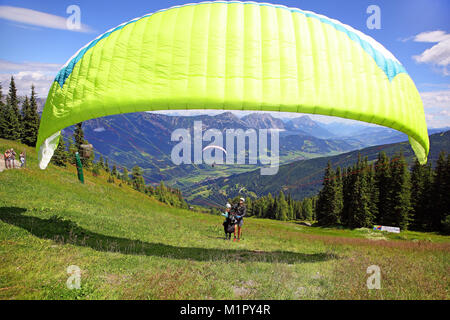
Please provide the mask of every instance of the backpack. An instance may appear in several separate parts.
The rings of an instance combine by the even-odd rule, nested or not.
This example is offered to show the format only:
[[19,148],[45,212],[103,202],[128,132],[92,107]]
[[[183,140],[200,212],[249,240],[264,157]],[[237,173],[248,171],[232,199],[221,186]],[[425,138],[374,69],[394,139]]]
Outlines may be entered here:
[[235,224],[228,223],[225,227],[226,232],[229,233],[233,233],[235,230]]
[[227,218],[225,222],[224,223],[224,227],[227,233],[233,233],[235,230],[236,218],[232,214],[231,217]]

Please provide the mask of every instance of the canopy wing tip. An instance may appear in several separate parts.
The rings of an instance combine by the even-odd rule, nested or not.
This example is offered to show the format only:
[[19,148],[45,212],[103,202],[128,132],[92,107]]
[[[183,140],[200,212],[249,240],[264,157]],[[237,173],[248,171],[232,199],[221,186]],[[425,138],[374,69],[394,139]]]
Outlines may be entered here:
[[44,171],[47,167],[59,143],[60,135],[60,131],[47,138],[44,141],[40,146],[38,152],[38,160],[39,168]]

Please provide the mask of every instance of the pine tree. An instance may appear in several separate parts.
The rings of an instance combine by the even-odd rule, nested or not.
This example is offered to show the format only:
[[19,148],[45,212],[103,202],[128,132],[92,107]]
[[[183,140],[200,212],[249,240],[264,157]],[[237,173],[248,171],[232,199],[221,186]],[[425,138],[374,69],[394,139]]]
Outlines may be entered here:
[[116,165],[114,163],[111,173],[112,176],[117,177],[118,173]]
[[254,216],[255,215],[254,208],[254,204],[251,198],[249,196],[246,200],[247,214],[250,218],[250,216]]
[[369,208],[371,216],[371,220],[367,222],[372,225],[372,224],[376,223],[376,220],[379,215],[378,213],[378,209],[377,205],[379,200],[379,194],[376,182],[375,172],[373,164],[370,164],[368,167],[367,179],[368,185],[368,191],[370,199],[369,202]]
[[[166,189],[163,181],[160,181],[160,184],[158,188],[157,187],[158,200],[165,203],[167,202],[166,191]],[[134,185],[134,182],[133,183]]]
[[342,217],[342,221],[345,226],[352,227],[356,227],[356,223],[358,214],[359,203],[358,202],[358,197],[360,189],[360,180],[358,174],[358,165],[356,164],[352,167],[348,167],[347,174],[345,184],[345,189],[346,191],[344,199],[344,207]]
[[20,139],[23,133],[22,130],[21,115],[19,109],[19,100],[17,94],[17,89],[15,85],[15,81],[13,77],[11,77],[9,92],[7,99],[7,103],[9,104],[12,114],[12,119],[11,126],[14,131],[16,137],[12,140],[16,140]]
[[71,137],[70,139],[69,137],[68,145],[67,150],[68,148],[69,162],[70,164],[75,165],[76,163],[75,157],[75,153],[78,152],[77,147],[76,149],[75,143],[73,139],[73,137]]
[[390,203],[391,205],[391,175],[389,163],[389,159],[385,153],[381,152],[378,156],[378,158],[375,164],[375,178],[376,188],[378,193],[377,208],[377,215],[374,220],[379,224],[385,224],[388,220],[388,216],[391,210]]
[[341,216],[340,207],[341,207],[337,200],[338,198],[338,193],[336,183],[336,177],[329,161],[326,169],[323,182],[323,188],[320,192],[317,207],[317,219],[320,225],[332,225],[340,223],[340,214]]
[[98,161],[100,168],[104,170],[105,168],[104,160],[102,155],[100,155],[99,162]]
[[7,111],[6,105],[3,102],[3,97],[2,86],[0,83],[0,138],[5,138],[6,119]]
[[270,192],[267,197],[267,202],[265,207],[263,211],[263,217],[266,218],[275,219],[275,204],[276,198],[273,198],[272,194]]
[[354,207],[353,205],[354,214],[353,216],[354,220],[350,222],[349,227],[370,227],[373,223],[374,217],[371,211],[371,202],[372,198],[370,184],[369,168],[367,157],[363,162],[359,157],[357,166],[358,170],[357,170],[354,188],[353,197]]
[[263,207],[260,205],[258,208],[258,217],[262,218],[263,217],[264,217]]
[[423,202],[421,204],[421,218],[423,222],[422,225],[425,230],[432,230],[432,222],[430,218],[431,211],[433,210],[432,195],[434,176],[433,168],[431,162],[424,166],[423,184],[423,188],[424,192],[422,198]]
[[25,144],[26,139],[25,126],[26,116],[29,112],[30,107],[30,103],[27,95],[25,98],[22,104],[21,112],[20,117],[20,122],[22,126],[20,141]]
[[433,175],[431,165],[421,165],[416,157],[411,173],[411,204],[412,210],[411,214],[412,218],[411,228],[415,230],[430,231],[431,227],[428,215],[432,211],[430,207],[430,198],[432,187],[432,183]]
[[105,158],[105,170],[108,174],[110,171],[110,166],[109,168],[108,158]]
[[74,140],[75,146],[77,150],[80,154],[82,153],[81,146],[83,144],[85,144],[84,133],[83,129],[82,128],[82,122],[75,124],[75,128],[73,136],[74,136]]
[[300,220],[304,220],[303,207],[303,202],[301,201],[296,201],[294,204],[294,211],[295,219]]
[[432,231],[442,231],[442,223],[446,218],[450,209],[449,204],[449,179],[447,163],[444,150],[439,155],[438,159],[436,163],[433,186],[432,191],[432,197],[433,209],[430,216]]
[[123,168],[123,172],[122,177],[123,177],[123,181],[128,184],[130,183],[129,173],[127,169],[128,168]]
[[92,168],[93,177],[94,176],[96,176],[100,175],[100,171],[102,168],[100,162],[95,162]]
[[342,176],[343,194],[343,208],[341,216],[341,222],[345,225],[349,225],[350,215],[351,194],[352,192],[351,188],[352,184],[352,173],[351,175],[352,170],[350,167],[348,168],[344,168]]
[[280,191],[279,195],[276,202],[276,210],[275,208],[276,214],[276,219],[279,220],[284,221],[288,220],[288,204],[285,198],[283,191]]
[[31,96],[29,102],[27,97],[22,107],[23,119],[22,123],[23,125],[23,133],[21,141],[25,144],[32,147],[36,146],[38,132],[40,119],[37,110],[37,104],[36,97],[35,88],[33,85],[31,88]]
[[59,143],[57,147],[51,160],[51,163],[61,167],[66,167],[69,160],[69,154],[66,147],[66,143],[63,135],[61,135],[60,138]]
[[310,198],[306,198],[302,203],[302,211],[303,219],[311,221],[312,219],[313,221],[313,200]]
[[19,108],[19,102],[17,96],[17,91],[14,79],[15,78],[11,77],[9,92],[6,99],[6,105],[4,111],[4,118],[2,122],[2,126],[1,130],[5,139],[14,140],[18,140],[22,137],[21,118]]
[[402,229],[407,230],[411,219],[410,215],[411,211],[411,204],[410,200],[411,195],[410,176],[407,164],[404,157],[403,152],[397,158],[391,159],[390,165],[390,169],[392,176],[391,184],[390,211],[385,218],[385,224],[399,227]]
[[[144,179],[142,175],[142,169],[138,166],[136,166],[132,168],[131,176],[132,174],[132,182],[133,188],[141,192],[143,192],[145,187],[145,183]],[[165,188],[163,182],[161,182],[161,186],[160,187],[162,192],[164,192]]]
[[290,193],[288,193],[287,202],[288,208],[288,212],[287,214],[288,220],[293,220],[295,219],[294,212],[293,204],[293,200]]
[[317,221],[317,210],[318,196],[315,196],[311,198],[312,202],[313,212],[312,220]]
[[[151,185],[147,187],[147,195],[148,193],[151,197],[152,196],[155,194],[155,190],[154,189]],[[125,168],[124,170],[126,170]]]
[[110,174],[108,177],[107,182],[109,183],[113,183],[114,185],[115,182],[114,177]]
[[29,101],[28,96],[25,96],[25,98],[22,104],[21,112],[21,116],[20,120],[24,126],[25,116],[28,111],[29,112],[28,110],[30,106],[30,102]]
[[450,154],[448,154],[447,157],[446,167],[445,172],[445,176],[446,182],[444,186],[442,191],[444,195],[446,195],[444,198],[444,208],[447,208],[446,209],[443,213],[443,215],[441,221],[441,231],[445,234],[450,234]]
[[341,222],[343,207],[343,179],[341,171],[341,167],[340,169],[339,165],[336,169],[334,182],[335,188],[335,210],[334,208],[336,215],[340,216],[339,217],[339,221]]

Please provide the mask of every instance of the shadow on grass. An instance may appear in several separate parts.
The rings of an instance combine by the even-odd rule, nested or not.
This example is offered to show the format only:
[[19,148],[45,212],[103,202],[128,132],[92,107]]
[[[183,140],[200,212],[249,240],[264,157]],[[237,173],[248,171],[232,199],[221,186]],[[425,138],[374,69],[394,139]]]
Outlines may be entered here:
[[27,210],[23,208],[13,207],[0,207],[0,221],[19,227],[40,238],[52,240],[59,244],[70,244],[78,246],[89,247],[97,251],[112,252],[116,252],[124,254],[154,256],[178,259],[189,259],[199,261],[215,261],[219,260],[228,261],[237,261],[245,262],[250,261],[291,263],[315,262],[324,261],[337,258],[332,254],[322,253],[308,254],[285,251],[257,251],[233,249],[202,248],[173,246],[160,243],[152,243],[129,239],[105,235],[93,232],[78,226],[75,222],[56,216],[47,219],[31,216],[23,215]]

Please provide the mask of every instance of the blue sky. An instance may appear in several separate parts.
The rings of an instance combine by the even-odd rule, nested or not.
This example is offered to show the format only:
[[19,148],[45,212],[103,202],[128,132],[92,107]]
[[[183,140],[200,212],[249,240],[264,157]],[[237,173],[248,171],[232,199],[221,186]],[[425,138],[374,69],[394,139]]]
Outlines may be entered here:
[[[41,97],[45,96],[54,77],[59,69],[76,51],[102,33],[124,22],[151,12],[177,5],[193,2],[188,0],[174,1],[129,0],[125,1],[87,0],[43,0],[39,1],[21,0],[0,0],[0,40],[2,47],[0,54],[0,80],[6,89],[10,75],[15,75],[21,94],[28,93],[31,83],[35,84]],[[414,81],[423,99],[429,127],[450,126],[450,15],[450,0],[347,0],[343,1],[329,0],[271,0],[270,2],[312,11],[340,21],[353,27],[374,38],[392,52],[404,66]],[[70,5],[78,5],[81,10],[81,18],[82,28],[76,32],[65,28],[65,20],[69,15],[66,11]],[[370,15],[366,12],[369,5],[378,5],[381,13],[381,29],[368,30],[366,22]]]

